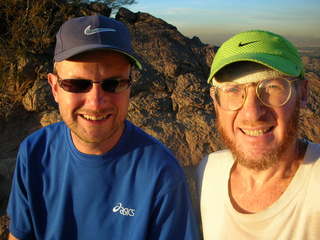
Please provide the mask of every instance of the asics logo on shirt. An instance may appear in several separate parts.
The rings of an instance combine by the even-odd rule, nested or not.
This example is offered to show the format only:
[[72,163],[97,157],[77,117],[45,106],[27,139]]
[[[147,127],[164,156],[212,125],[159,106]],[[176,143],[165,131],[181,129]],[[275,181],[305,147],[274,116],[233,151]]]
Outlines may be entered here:
[[115,207],[111,210],[115,213],[120,213],[121,215],[128,216],[134,216],[135,214],[135,209],[127,208],[126,208],[121,204],[123,203],[117,203]]

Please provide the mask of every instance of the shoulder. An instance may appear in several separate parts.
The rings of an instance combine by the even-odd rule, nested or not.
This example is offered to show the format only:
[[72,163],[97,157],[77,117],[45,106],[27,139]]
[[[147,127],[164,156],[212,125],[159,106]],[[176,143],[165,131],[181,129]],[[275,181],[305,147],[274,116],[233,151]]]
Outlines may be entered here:
[[312,143],[313,142],[308,142],[308,145],[307,150],[305,156],[305,161],[304,159],[305,164],[312,165],[314,169],[315,170],[320,172],[320,144]]
[[61,139],[65,134],[66,127],[64,123],[62,122],[57,122],[59,123],[52,124],[42,128],[36,131],[28,136],[21,142],[20,146],[19,151],[31,151],[36,148],[38,149],[50,144],[54,141],[61,141]]
[[128,134],[127,144],[131,144],[130,149],[134,155],[138,156],[140,157],[136,158],[139,165],[139,169],[156,181],[161,182],[165,185],[175,185],[185,181],[183,171],[178,161],[169,149],[163,144],[158,140],[142,130],[138,127],[129,122],[128,121],[127,126],[129,128],[130,134]]
[[223,150],[221,150],[211,153],[203,158],[200,162],[197,168],[197,180],[199,189],[201,189],[201,186],[203,181],[206,176],[216,176],[221,174],[224,175],[226,171],[230,170],[234,162],[234,160],[231,151],[227,149]]
[[315,143],[311,142],[308,142],[308,148],[307,146],[306,156],[309,158],[305,160],[312,161],[317,162],[315,161],[319,160],[320,156],[320,144]]
[[126,126],[128,129],[128,131],[131,136],[131,137],[135,137],[135,138],[140,141],[136,141],[139,142],[142,144],[153,144],[161,146],[166,148],[160,141],[143,130],[139,127],[135,125],[131,122],[130,121],[126,121]]
[[213,170],[217,170],[219,168],[230,168],[234,162],[232,154],[230,150],[224,149],[226,150],[221,150],[211,153],[203,158],[200,162],[200,163],[198,167],[198,173],[203,173],[207,169]]
[[152,155],[152,158],[156,160],[161,158],[161,161],[165,161],[166,159],[170,159],[170,161],[175,158],[171,151],[161,142],[157,139],[150,135],[140,128],[131,123],[132,122],[127,121],[128,135],[128,139],[130,139],[130,143],[133,150],[136,149],[143,149],[144,154],[147,155]]
[[228,162],[233,161],[233,157],[231,151],[227,149],[223,149],[225,150],[220,150],[209,154],[208,156],[208,160],[213,163],[214,161],[217,162],[222,159],[223,159],[225,163]]
[[29,141],[33,139],[36,139],[41,138],[47,136],[60,134],[61,130],[65,129],[65,125],[64,122],[59,122],[57,123],[51,124],[42,128],[39,129],[34,132],[28,136],[26,138],[24,141]]

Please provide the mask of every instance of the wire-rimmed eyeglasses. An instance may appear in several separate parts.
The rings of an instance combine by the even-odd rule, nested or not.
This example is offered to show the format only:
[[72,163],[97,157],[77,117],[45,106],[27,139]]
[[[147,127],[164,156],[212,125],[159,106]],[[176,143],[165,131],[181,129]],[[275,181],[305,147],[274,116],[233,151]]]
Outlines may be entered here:
[[214,86],[214,96],[215,100],[222,109],[229,110],[236,110],[240,109],[243,105],[246,99],[247,93],[247,88],[249,85],[256,84],[256,94],[261,103],[266,106],[271,107],[280,107],[286,104],[290,99],[292,95],[294,90],[293,83],[300,79],[276,78],[274,79],[263,80],[257,83],[238,84],[234,83],[226,83],[219,86]]

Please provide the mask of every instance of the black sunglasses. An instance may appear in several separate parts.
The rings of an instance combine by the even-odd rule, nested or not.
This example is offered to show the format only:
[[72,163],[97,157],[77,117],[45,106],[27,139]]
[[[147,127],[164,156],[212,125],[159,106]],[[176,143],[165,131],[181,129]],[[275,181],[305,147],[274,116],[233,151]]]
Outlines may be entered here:
[[101,84],[102,89],[106,92],[113,93],[118,93],[127,89],[131,86],[131,76],[129,76],[129,79],[125,79],[111,78],[100,81],[95,81],[84,79],[61,79],[58,74],[57,76],[58,78],[58,82],[59,86],[65,90],[65,91],[75,93],[85,93],[90,91],[94,83],[95,84]]

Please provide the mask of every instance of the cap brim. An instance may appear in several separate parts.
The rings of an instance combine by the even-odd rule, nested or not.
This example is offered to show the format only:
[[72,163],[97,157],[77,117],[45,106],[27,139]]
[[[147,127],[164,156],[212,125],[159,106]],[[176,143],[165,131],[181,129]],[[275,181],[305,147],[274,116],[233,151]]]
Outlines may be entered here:
[[[248,53],[246,54],[237,55],[227,58],[223,59],[218,63],[214,63],[213,67],[214,71],[211,71],[210,75],[208,79],[208,83],[211,83],[214,75],[226,66],[232,63],[244,61],[256,62],[272,69],[280,72],[286,75],[297,77],[301,75],[303,75],[303,70],[301,69],[296,65],[291,62],[293,61],[289,61],[281,57],[273,55],[260,53]],[[215,68],[214,65],[215,65],[217,64],[220,66]]]
[[70,49],[54,56],[54,61],[56,62],[60,62],[77,55],[86,52],[99,49],[106,50],[115,51],[123,54],[129,57],[133,62],[140,70],[142,69],[142,65],[135,53],[131,51],[126,51],[110,45],[92,44],[91,45],[87,45]]

